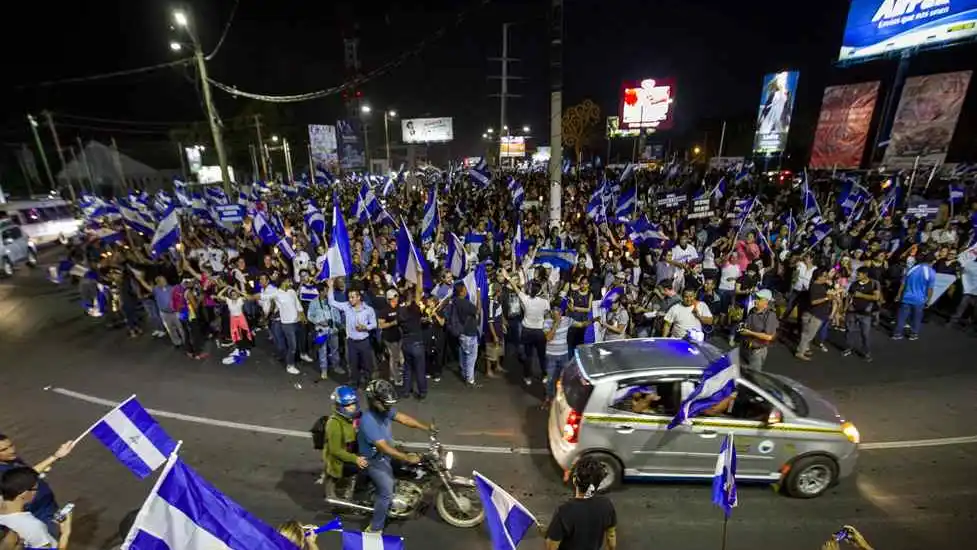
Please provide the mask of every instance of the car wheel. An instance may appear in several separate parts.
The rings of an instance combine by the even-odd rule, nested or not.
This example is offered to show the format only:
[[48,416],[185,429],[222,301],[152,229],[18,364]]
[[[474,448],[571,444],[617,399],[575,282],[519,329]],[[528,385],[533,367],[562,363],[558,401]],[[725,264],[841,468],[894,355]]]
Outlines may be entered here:
[[601,452],[593,452],[585,455],[585,457],[595,460],[602,464],[604,468],[605,475],[598,487],[596,488],[598,492],[607,492],[615,489],[619,487],[623,480],[623,467],[619,459],[610,454]]
[[809,456],[796,461],[791,467],[785,483],[785,490],[790,497],[808,499],[820,496],[835,483],[838,475],[838,466],[834,460],[826,456]]
[[36,267],[38,263],[37,252],[33,250],[29,250],[28,253],[26,262],[29,267],[34,268]]
[[14,267],[12,263],[9,258],[4,257],[0,262],[0,276],[5,277],[9,277],[13,276],[14,272]]
[[68,238],[65,234],[60,234],[58,238],[59,243],[62,245],[66,245],[68,242]]

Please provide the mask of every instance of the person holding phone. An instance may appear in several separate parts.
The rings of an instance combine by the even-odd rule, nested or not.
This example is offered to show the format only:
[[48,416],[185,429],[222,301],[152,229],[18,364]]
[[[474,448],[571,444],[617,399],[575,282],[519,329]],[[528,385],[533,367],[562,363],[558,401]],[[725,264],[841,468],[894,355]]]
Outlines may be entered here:
[[711,325],[713,321],[712,313],[706,304],[697,300],[697,288],[687,288],[683,291],[681,303],[675,304],[665,313],[663,333],[664,337],[684,338],[690,330],[703,331],[703,325]]
[[38,549],[66,549],[71,535],[71,512],[60,517],[56,514],[54,519],[60,532],[59,538],[55,538],[48,529],[47,525],[28,511],[27,507],[38,493],[41,480],[37,471],[28,467],[16,467],[4,471],[0,479],[0,525],[15,533],[25,548]]

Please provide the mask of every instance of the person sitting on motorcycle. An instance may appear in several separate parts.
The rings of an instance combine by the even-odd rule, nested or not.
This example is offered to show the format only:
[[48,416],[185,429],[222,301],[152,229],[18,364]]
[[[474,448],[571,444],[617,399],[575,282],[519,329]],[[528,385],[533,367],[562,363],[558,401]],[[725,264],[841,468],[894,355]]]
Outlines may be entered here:
[[366,397],[369,408],[362,414],[358,436],[359,448],[368,461],[367,472],[376,489],[373,516],[366,532],[381,532],[384,527],[388,510],[393,498],[394,480],[391,458],[411,464],[418,464],[421,460],[418,454],[404,453],[396,448],[392,435],[392,422],[397,422],[408,427],[429,431],[433,430],[430,426],[394,409],[393,405],[398,401],[396,389],[389,381],[380,379],[371,381],[366,388]]
[[335,408],[325,424],[326,442],[323,448],[324,480],[326,499],[342,498],[348,500],[352,497],[355,477],[359,469],[367,468],[367,459],[356,454],[357,438],[355,423],[359,415],[358,398],[356,390],[348,386],[338,386],[330,396]]

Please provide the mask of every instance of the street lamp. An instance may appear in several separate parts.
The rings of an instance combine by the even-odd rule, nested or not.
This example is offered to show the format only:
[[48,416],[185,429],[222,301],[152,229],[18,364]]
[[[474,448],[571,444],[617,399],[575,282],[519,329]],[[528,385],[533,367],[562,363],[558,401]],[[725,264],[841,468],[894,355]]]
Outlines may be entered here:
[[486,132],[489,134],[493,134],[494,133],[494,129],[490,127],[491,128],[488,128]]
[[173,17],[176,24],[181,27],[188,27],[188,19],[186,15],[183,11],[178,11],[173,12]]
[[522,132],[527,134],[530,132],[530,128],[528,125],[524,125],[522,128]]
[[371,112],[371,107],[367,105],[363,105],[362,107],[361,105],[361,112],[365,114],[370,114]]
[[693,151],[694,155],[699,155],[701,151],[701,149],[698,145],[694,146]]
[[182,50],[182,46],[180,43],[176,42],[171,42],[170,45],[170,49],[175,52],[178,52]]
[[488,133],[483,133],[482,135],[483,139],[488,139],[489,136]]
[[274,134],[271,138],[273,142],[277,143],[279,140],[279,136],[275,135]]
[[390,147],[389,133],[389,129],[388,124],[390,119],[395,118],[397,115],[396,111],[392,110],[384,111],[384,122],[385,144],[385,149],[388,166],[388,170],[392,168]]

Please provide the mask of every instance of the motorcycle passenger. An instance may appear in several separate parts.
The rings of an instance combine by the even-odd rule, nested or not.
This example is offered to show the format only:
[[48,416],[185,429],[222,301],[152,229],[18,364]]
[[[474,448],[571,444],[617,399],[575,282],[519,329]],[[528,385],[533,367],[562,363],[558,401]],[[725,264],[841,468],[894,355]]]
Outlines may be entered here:
[[375,486],[376,490],[372,520],[365,532],[381,532],[384,526],[388,510],[393,498],[394,480],[391,458],[411,464],[418,464],[421,460],[419,455],[412,453],[405,453],[395,448],[392,433],[392,422],[395,421],[405,426],[427,431],[431,430],[430,426],[395,410],[392,406],[398,402],[397,393],[394,387],[389,381],[378,379],[370,382],[366,389],[368,408],[362,415],[359,428],[358,438],[359,448],[367,460],[367,473]]
[[349,386],[339,386],[332,392],[331,399],[335,408],[327,420],[325,428],[326,442],[323,448],[324,480],[326,499],[335,499],[340,498],[348,500],[352,497],[355,477],[360,469],[365,469],[368,461],[363,457],[356,454],[357,444],[356,423],[359,417],[358,397],[355,389]]

